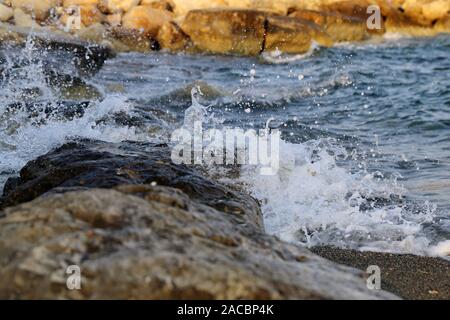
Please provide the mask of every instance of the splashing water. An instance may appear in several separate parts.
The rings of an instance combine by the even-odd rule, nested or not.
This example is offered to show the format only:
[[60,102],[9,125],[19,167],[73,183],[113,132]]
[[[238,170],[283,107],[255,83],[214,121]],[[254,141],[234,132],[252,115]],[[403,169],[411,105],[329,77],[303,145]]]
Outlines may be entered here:
[[[283,239],[308,246],[333,245],[340,247],[444,256],[449,254],[450,220],[448,216],[448,190],[439,186],[448,186],[449,177],[448,127],[450,95],[448,88],[448,39],[439,39],[432,43],[384,45],[376,48],[341,46],[299,57],[292,57],[275,54],[264,61],[244,58],[154,54],[150,55],[121,55],[109,62],[94,80],[102,96],[96,99],[89,98],[79,114],[64,115],[62,110],[80,107],[72,101],[65,101],[56,87],[46,83],[47,64],[40,58],[45,52],[33,50],[31,42],[19,56],[21,63],[6,54],[6,77],[2,78],[0,97],[0,178],[17,173],[26,162],[73,138],[82,137],[117,142],[124,140],[146,141],[153,137],[128,121],[117,122],[110,119],[112,114],[123,113],[147,124],[149,110],[154,110],[159,120],[164,121],[169,133],[181,126],[189,130],[196,121],[218,129],[234,128],[251,129],[263,128],[267,119],[276,118],[275,125],[286,125],[291,132],[284,131],[280,147],[280,169],[275,176],[262,176],[257,166],[234,167],[229,171],[221,166],[208,166],[205,170],[227,182],[243,186],[261,202],[267,231]],[[106,87],[119,81],[125,89],[119,94],[107,93]],[[152,136],[159,142],[166,142],[159,131]],[[411,179],[418,191],[411,193]],[[433,57],[423,62],[424,52]],[[391,72],[379,72],[388,66],[392,68]],[[201,83],[202,90],[192,88]],[[444,206],[437,209],[434,202]],[[371,142],[376,136],[376,146]]]
[[[428,202],[423,203],[420,208],[414,208],[415,204],[406,201],[404,195],[408,191],[399,184],[395,175],[392,179],[380,179],[381,172],[370,173],[365,169],[353,174],[338,164],[339,159],[352,157],[347,150],[339,145],[335,139],[311,139],[304,143],[293,144],[286,141],[281,141],[280,150],[280,169],[276,175],[260,175],[260,166],[243,165],[240,171],[240,181],[254,197],[260,200],[262,207],[267,232],[276,235],[283,240],[302,244],[309,247],[320,245],[329,245],[364,250],[442,256],[448,255],[448,241],[434,243],[427,236],[423,227],[436,221],[436,207]],[[207,108],[199,103],[198,96],[201,91],[195,87],[192,91],[192,106],[186,109],[184,123],[185,128],[192,128],[194,121],[204,123],[207,116]],[[227,175],[223,168],[207,166],[213,176]],[[223,182],[237,183],[224,177]]]
[[[2,77],[0,96],[0,182],[1,188],[8,176],[17,172],[29,161],[74,138],[88,138],[114,142],[119,142],[125,140],[143,140],[147,138],[143,135],[139,136],[134,128],[129,126],[120,126],[103,120],[109,115],[119,112],[131,112],[133,108],[124,96],[116,95],[108,95],[105,99],[82,104],[84,109],[79,114],[69,109],[76,109],[77,105],[66,101],[61,101],[58,93],[55,88],[48,85],[44,70],[48,66],[44,65],[45,50],[36,51],[31,40],[29,40],[19,56],[20,60],[14,61],[7,54],[5,57],[6,65],[2,72]],[[60,109],[65,107],[73,115],[69,117],[61,115]]]
[[274,176],[263,176],[258,174],[255,168],[248,167],[243,168],[241,178],[251,193],[262,202],[266,228],[269,233],[274,234],[286,241],[300,243],[306,246],[329,245],[365,250],[436,255],[446,255],[448,244],[440,243],[433,247],[424,230],[424,225],[434,222],[436,208],[428,203],[418,212],[413,212],[407,204],[402,204],[404,188],[395,181],[378,181],[373,174],[365,172],[352,174],[337,164],[336,157],[346,155],[346,151],[327,140],[312,140],[302,144],[293,144],[283,141],[280,147],[280,157],[281,161],[279,173]]
[[14,53],[4,55],[4,63],[1,70],[0,77],[2,104],[18,102],[22,102],[24,98],[31,98],[28,93],[32,90],[37,94],[32,96],[36,99],[38,95],[39,101],[53,101],[55,97],[53,91],[46,84],[46,80],[44,74],[44,70],[43,59],[45,55],[45,50],[38,54],[34,46],[34,42],[30,36],[27,40],[24,48],[18,56]]
[[199,123],[204,123],[206,119],[207,113],[207,108],[201,104],[200,104],[199,100],[199,96],[203,95],[201,88],[197,86],[192,88],[191,93],[191,97],[192,103],[190,107],[185,110],[183,127],[188,130],[192,131],[196,122]]

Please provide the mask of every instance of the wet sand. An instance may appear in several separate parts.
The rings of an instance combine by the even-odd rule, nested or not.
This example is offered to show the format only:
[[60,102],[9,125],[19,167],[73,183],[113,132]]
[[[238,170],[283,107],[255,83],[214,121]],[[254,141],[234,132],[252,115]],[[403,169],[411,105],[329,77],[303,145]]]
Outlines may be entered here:
[[366,272],[368,266],[372,265],[376,265],[380,267],[382,280],[381,289],[391,292],[405,299],[441,299],[446,300],[450,299],[450,261],[438,258],[424,257],[412,255],[406,255],[371,252],[361,252],[353,250],[335,248],[333,247],[314,247],[311,251],[325,258],[341,264],[357,268]]

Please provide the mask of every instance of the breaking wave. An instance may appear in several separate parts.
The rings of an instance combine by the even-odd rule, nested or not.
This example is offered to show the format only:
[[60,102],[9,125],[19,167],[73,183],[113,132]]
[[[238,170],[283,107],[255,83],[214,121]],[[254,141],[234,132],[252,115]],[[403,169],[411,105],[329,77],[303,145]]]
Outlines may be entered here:
[[271,176],[259,175],[257,169],[248,166],[242,169],[241,179],[253,196],[261,201],[265,220],[266,231],[286,241],[300,243],[308,247],[326,245],[364,250],[444,256],[448,254],[448,242],[434,243],[427,235],[425,227],[438,221],[436,207],[428,202],[420,204],[413,203],[404,198],[407,191],[396,179],[384,179],[381,172],[370,173],[364,170],[357,173],[351,173],[346,169],[338,165],[336,159],[348,157],[347,151],[329,139],[318,139],[299,144],[293,144],[282,141],[280,148],[280,169],[277,175]]
[[[246,128],[257,128],[273,117],[292,132],[284,137],[280,144],[280,168],[276,175],[264,177],[256,166],[240,166],[240,177],[228,176],[218,168],[208,168],[214,176],[219,170],[223,180],[244,185],[251,194],[261,202],[267,231],[285,240],[307,246],[328,245],[349,248],[439,256],[449,256],[450,246],[448,238],[450,227],[448,216],[444,216],[432,202],[414,200],[397,171],[417,172],[415,159],[396,163],[390,155],[380,155],[381,160],[376,169],[356,158],[347,140],[357,140],[361,147],[370,148],[365,138],[385,129],[389,138],[394,135],[390,130],[396,126],[395,146],[414,143],[401,137],[404,129],[408,138],[413,127],[402,128],[406,120],[396,122],[403,113],[411,112],[422,103],[397,97],[398,110],[390,104],[392,86],[411,86],[405,82],[388,83],[400,76],[407,80],[409,63],[395,71],[399,74],[378,74],[380,59],[375,55],[365,74],[348,63],[355,50],[347,47],[331,49],[312,64],[316,46],[306,55],[292,57],[279,54],[266,55],[262,65],[258,61],[233,58],[170,56],[159,55],[155,58],[133,56],[139,66],[122,66],[129,59],[126,55],[110,62],[102,76],[116,82],[119,72],[123,78],[124,93],[108,93],[99,76],[94,86],[91,82],[69,77],[71,88],[74,82],[81,88],[93,87],[94,97],[85,95],[83,90],[76,91],[78,95],[67,98],[60,93],[68,77],[48,72],[48,67],[29,43],[17,61],[6,53],[0,68],[1,79],[0,107],[0,183],[17,172],[29,161],[74,138],[80,137],[115,142],[129,140],[165,142],[171,131],[192,119],[183,119],[183,115],[202,116],[203,109],[191,107],[190,94],[193,86],[201,86],[208,111],[220,117],[220,121],[212,121],[215,125]],[[431,112],[437,112],[440,121],[447,116],[441,109],[429,110],[427,115],[421,110],[411,118],[421,117],[434,124]],[[440,161],[432,159],[418,159],[422,166],[432,166]],[[385,47],[389,55],[397,59],[399,48]],[[295,126],[289,121],[301,115],[305,122]],[[354,54],[366,63],[365,48]],[[169,82],[168,66],[177,76]],[[398,150],[403,160],[407,150]],[[325,63],[330,63],[329,71],[322,68]],[[372,77],[386,77],[376,80],[376,90]],[[448,91],[439,95],[448,100]],[[449,141],[436,134],[438,141]],[[440,177],[445,167],[438,167]],[[369,95],[376,103],[366,100]],[[391,125],[383,127],[387,119]],[[403,91],[405,96],[413,91]],[[435,94],[428,100],[434,102]],[[441,53],[436,50],[437,60]],[[222,59],[219,65],[215,59]],[[244,71],[242,65],[251,71]]]

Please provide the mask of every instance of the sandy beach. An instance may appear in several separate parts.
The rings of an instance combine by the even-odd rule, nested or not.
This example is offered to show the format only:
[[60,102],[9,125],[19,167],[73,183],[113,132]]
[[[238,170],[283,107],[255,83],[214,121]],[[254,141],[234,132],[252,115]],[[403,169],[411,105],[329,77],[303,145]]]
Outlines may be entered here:
[[392,292],[405,299],[437,299],[446,300],[450,299],[450,261],[439,258],[423,257],[414,255],[371,252],[363,252],[330,247],[315,247],[310,251],[332,261],[359,269],[365,271],[371,265],[377,265],[381,268],[382,289]]

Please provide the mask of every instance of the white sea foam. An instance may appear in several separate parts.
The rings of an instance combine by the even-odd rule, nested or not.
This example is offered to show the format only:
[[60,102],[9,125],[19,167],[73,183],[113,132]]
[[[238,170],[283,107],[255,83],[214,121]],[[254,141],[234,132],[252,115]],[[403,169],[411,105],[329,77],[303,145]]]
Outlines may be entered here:
[[446,240],[438,243],[437,245],[430,247],[428,251],[429,255],[433,256],[442,257],[446,257],[450,258],[450,240]]
[[[423,255],[446,256],[450,247],[450,243],[444,242],[434,246],[424,230],[424,225],[432,222],[436,215],[436,207],[428,203],[423,204],[420,209],[413,212],[410,206],[404,205],[404,195],[408,191],[394,179],[381,179],[382,173],[369,173],[363,169],[357,173],[352,173],[338,164],[337,159],[347,159],[352,156],[333,139],[318,139],[298,144],[281,141],[279,159],[279,169],[276,175],[260,175],[260,166],[246,165],[241,167],[240,180],[251,194],[261,202],[267,232],[277,236],[283,240],[308,246],[327,245],[370,251],[419,254]],[[190,119],[192,111],[200,111],[202,120],[209,116],[205,108],[200,105],[193,93],[193,106],[187,110],[186,117]],[[226,175],[221,168],[209,167],[211,174],[216,176]],[[223,182],[231,182],[224,177]]]
[[207,115],[207,108],[199,103],[198,95],[203,95],[202,91],[201,91],[200,87],[193,87],[191,91],[191,96],[192,104],[189,108],[185,110],[184,121],[183,127],[189,131],[193,131],[194,126],[196,122],[204,123]]
[[[364,172],[353,174],[336,164],[336,156],[345,156],[346,152],[329,140],[316,140],[301,144],[291,144],[284,141],[280,148],[281,165],[277,176],[261,176],[254,167],[243,167],[241,179],[252,194],[262,202],[266,231],[286,241],[300,243],[306,246],[330,245],[376,251],[422,254],[447,255],[450,243],[446,242],[431,249],[429,240],[424,233],[423,225],[432,221],[435,215],[436,208],[430,204],[422,211],[413,213],[399,204],[388,202],[392,194],[400,198],[407,191],[394,180],[380,181],[371,174]],[[371,205],[370,199],[386,200],[384,205]]]
[[4,171],[17,171],[26,164],[26,162],[49,151],[53,148],[64,143],[69,139],[75,137],[98,139],[106,141],[115,142],[126,140],[137,140],[135,128],[129,127],[121,127],[108,124],[97,123],[98,120],[111,113],[119,111],[126,111],[130,109],[130,105],[126,102],[124,97],[118,96],[110,96],[96,105],[87,109],[83,117],[77,118],[70,121],[54,120],[50,120],[40,126],[30,122],[21,124],[13,134],[8,134],[4,129],[0,130],[0,140],[10,146],[9,150],[2,150],[0,158],[0,168]]
[[[29,161],[43,154],[75,137],[98,139],[106,141],[115,142],[126,140],[139,140],[144,138],[137,135],[134,127],[118,126],[101,120],[107,116],[120,111],[130,112],[132,107],[127,101],[126,97],[119,95],[109,95],[102,101],[93,102],[84,112],[83,116],[69,120],[48,114],[43,110],[36,109],[31,117],[30,112],[19,107],[16,111],[9,110],[10,104],[27,102],[46,105],[53,109],[57,110],[58,92],[46,84],[43,68],[43,61],[35,56],[40,53],[34,50],[33,44],[29,41],[26,47],[21,53],[19,62],[20,68],[7,57],[8,62],[6,70],[11,70],[10,76],[3,81],[0,93],[0,173],[16,173]],[[37,97],[24,98],[24,90],[37,89]],[[6,176],[0,176],[0,180],[4,180]],[[0,181],[1,186],[5,181]]]

